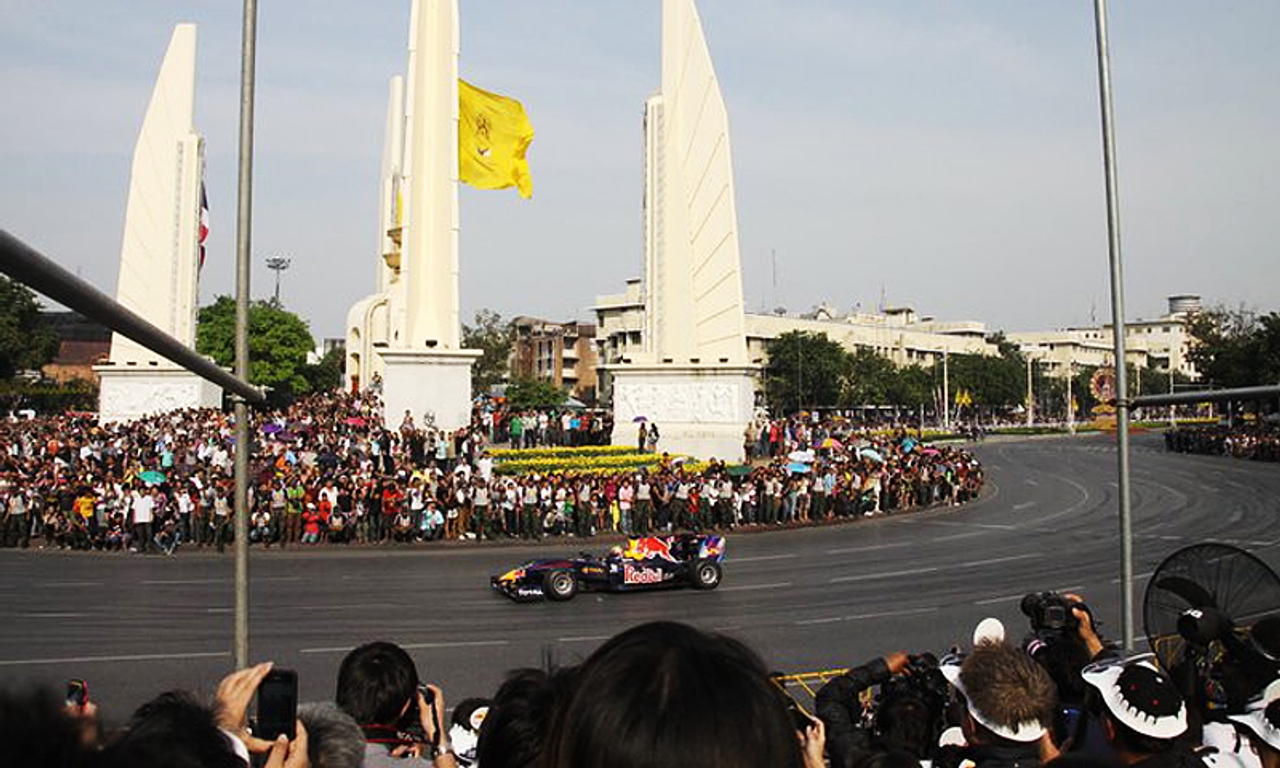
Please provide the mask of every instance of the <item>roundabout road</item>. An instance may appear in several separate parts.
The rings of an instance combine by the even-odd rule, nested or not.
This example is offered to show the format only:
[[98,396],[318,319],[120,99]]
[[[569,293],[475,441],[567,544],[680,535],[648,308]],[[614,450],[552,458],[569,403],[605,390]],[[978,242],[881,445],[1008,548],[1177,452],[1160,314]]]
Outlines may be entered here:
[[[409,648],[425,677],[443,684],[448,702],[492,693],[508,668],[578,661],[611,635],[638,622],[671,618],[745,638],[779,671],[802,671],[854,664],[890,650],[937,651],[967,640],[977,620],[995,615],[1018,637],[1027,629],[1017,605],[1026,591],[1071,590],[1084,593],[1108,636],[1118,637],[1120,596],[1115,441],[1100,437],[984,443],[975,449],[986,466],[989,492],[974,504],[833,526],[730,536],[723,585],[710,593],[686,590],[628,595],[581,594],[569,603],[514,604],[488,591],[488,577],[531,556],[572,552],[574,540],[542,544],[253,552],[251,610],[251,655],[299,670],[301,699],[332,698],[337,665],[347,649],[372,639],[389,639]],[[86,679],[113,724],[158,691],[179,686],[208,694],[231,663],[232,558],[204,552],[182,552],[175,558],[0,550],[0,681]],[[1280,475],[1271,464],[1165,453],[1159,435],[1135,436],[1131,461],[1137,605],[1149,574],[1166,555],[1185,545],[1212,540],[1241,546],[1275,567],[1280,564]],[[595,552],[608,546],[599,540],[583,543]]]

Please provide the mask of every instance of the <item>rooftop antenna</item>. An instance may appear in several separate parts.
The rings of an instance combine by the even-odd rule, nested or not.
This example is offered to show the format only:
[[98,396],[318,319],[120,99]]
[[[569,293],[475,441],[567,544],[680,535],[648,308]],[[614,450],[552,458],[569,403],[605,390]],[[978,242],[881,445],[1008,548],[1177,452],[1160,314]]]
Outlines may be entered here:
[[771,249],[772,277],[772,288],[771,303],[776,306],[778,302],[777,297],[777,268],[776,249]]

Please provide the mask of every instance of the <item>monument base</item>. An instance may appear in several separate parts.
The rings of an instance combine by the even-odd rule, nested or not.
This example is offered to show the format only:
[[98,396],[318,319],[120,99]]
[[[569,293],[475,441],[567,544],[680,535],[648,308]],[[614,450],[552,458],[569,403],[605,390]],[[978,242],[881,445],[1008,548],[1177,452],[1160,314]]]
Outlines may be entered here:
[[171,364],[156,365],[99,365],[92,368],[99,377],[99,422],[106,424],[137,419],[157,414],[192,408],[220,408],[222,401],[222,388],[185,369]]
[[376,350],[384,365],[383,384],[384,423],[390,430],[398,429],[408,410],[417,427],[432,426],[438,429],[455,430],[470,424],[472,403],[471,386],[471,366],[483,353],[477,349],[426,351],[387,349]]
[[620,364],[605,367],[611,377],[614,420],[612,442],[616,445],[637,445],[640,420],[657,425],[660,436],[656,451],[690,456],[703,460],[713,458],[728,462],[741,462],[745,459],[744,447],[745,431],[754,414],[755,366],[725,364],[697,365],[666,364],[644,365]]

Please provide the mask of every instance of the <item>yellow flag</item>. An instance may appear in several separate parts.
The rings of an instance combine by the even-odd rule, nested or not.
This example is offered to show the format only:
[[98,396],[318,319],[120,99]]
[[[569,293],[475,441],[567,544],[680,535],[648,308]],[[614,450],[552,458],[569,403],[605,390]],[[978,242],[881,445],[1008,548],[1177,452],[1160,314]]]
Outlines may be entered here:
[[461,181],[479,189],[499,189],[515,186],[523,198],[531,198],[532,181],[525,153],[535,134],[520,101],[479,89],[459,79],[459,177]]

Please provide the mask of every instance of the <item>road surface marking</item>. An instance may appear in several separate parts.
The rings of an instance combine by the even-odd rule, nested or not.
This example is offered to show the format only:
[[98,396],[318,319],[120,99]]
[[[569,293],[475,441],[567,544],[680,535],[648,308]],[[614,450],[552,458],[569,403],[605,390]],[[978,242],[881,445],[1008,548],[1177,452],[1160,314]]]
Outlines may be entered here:
[[936,543],[945,542],[977,536],[985,535],[984,531],[974,531],[970,532],[932,538],[932,542]]
[[829,579],[830,583],[858,582],[863,581],[886,578],[890,578],[936,572],[940,569],[936,567],[928,567],[924,568],[867,574],[863,574],[854,576],[836,577]]
[[799,626],[833,623],[836,623],[845,620],[841,617],[829,617],[827,618],[799,620],[794,623]]
[[[159,586],[218,585],[232,583],[233,579],[219,578],[214,579],[170,580],[146,580],[139,582],[144,585]],[[278,582],[296,582],[301,581],[302,577],[264,577],[258,576],[250,580],[255,583]]]
[[844,617],[847,620],[857,620],[877,618],[905,616],[936,612],[938,607],[926,607],[928,608],[912,609],[897,611],[879,612],[855,615]]
[[319,611],[336,611],[347,610],[370,609],[387,610],[396,607],[392,604],[388,603],[363,603],[359,604],[335,605],[297,606],[289,606],[290,608],[306,612]]
[[1020,560],[1043,557],[1042,553],[1034,552],[1019,555],[975,561],[959,564],[953,567],[958,569],[962,568],[977,567],[1016,561]]
[[154,661],[228,657],[232,654],[226,650],[217,652],[160,654],[123,655],[117,656],[98,656],[28,659],[10,660],[0,660],[0,667],[67,664],[107,663],[142,661]]
[[[441,649],[471,647],[498,646],[508,645],[510,641],[502,640],[487,641],[438,642],[434,643],[400,644],[401,648],[408,650],[419,649]],[[343,646],[341,647],[329,647],[300,649],[298,653],[309,654],[334,653],[346,653],[353,650],[354,646]]]
[[68,612],[60,613],[51,612],[47,613],[36,613],[18,614],[25,618],[82,618],[91,615],[87,613],[80,613]]
[[610,636],[604,635],[606,636],[586,636],[566,637],[558,638],[557,641],[563,643],[590,642],[601,642],[609,639]]
[[188,585],[213,585],[230,583],[231,579],[204,579],[202,580],[145,580],[139,583],[146,585],[153,586]]
[[[973,601],[973,605],[986,605],[1002,603],[1018,600],[1020,601],[1027,593],[1014,594]],[[1078,594],[1084,591],[1084,586],[1068,586],[1054,591],[1060,594],[1065,593],[1074,593]]]
[[1014,505],[1013,509],[1017,511],[1029,508],[1035,506],[1037,502],[1033,501],[1029,501]]
[[37,584],[37,588],[76,588],[96,586],[104,586],[105,582],[93,581],[86,582],[52,582]]
[[917,542],[903,542],[899,543],[892,543],[859,547],[845,548],[827,550],[825,554],[830,555],[834,555],[875,551],[886,549],[911,546]]
[[788,587],[792,586],[792,582],[782,582],[778,583],[772,583],[756,585],[742,585],[727,587],[721,587],[719,591],[749,591],[775,589]]
[[774,560],[791,559],[797,557],[793,552],[787,554],[767,555],[759,556],[737,557],[732,557],[732,562],[737,563],[767,561]]

